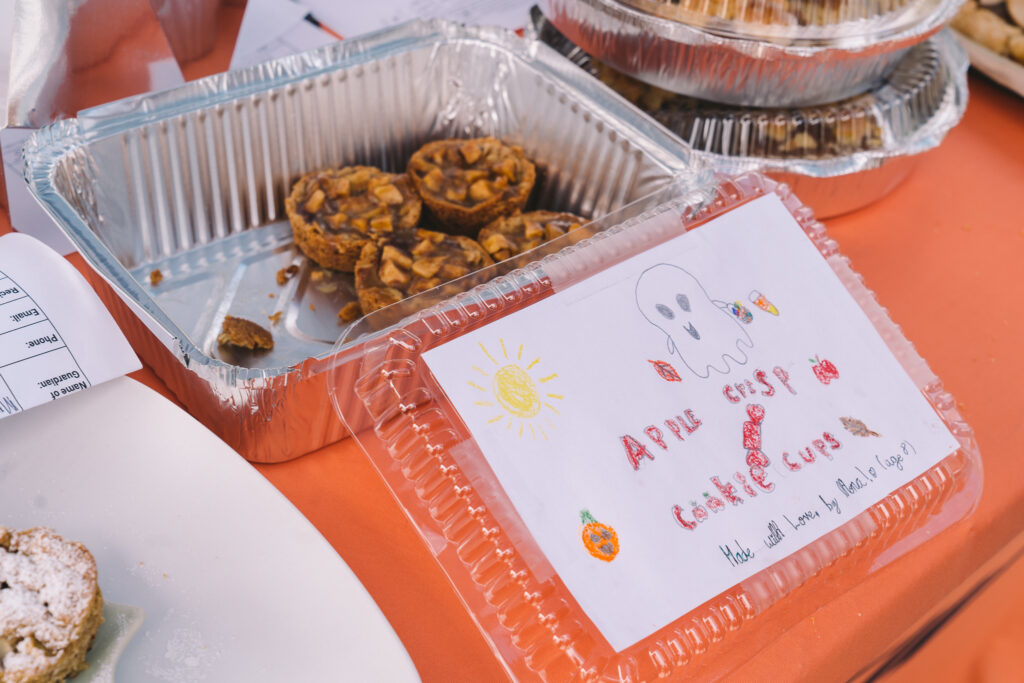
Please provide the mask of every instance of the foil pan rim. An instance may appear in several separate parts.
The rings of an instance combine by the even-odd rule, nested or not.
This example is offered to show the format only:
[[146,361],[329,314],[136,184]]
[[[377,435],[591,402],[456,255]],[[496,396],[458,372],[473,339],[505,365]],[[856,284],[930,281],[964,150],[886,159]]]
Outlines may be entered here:
[[[725,48],[762,59],[812,59],[828,61],[838,54],[848,55],[853,54],[863,57],[891,52],[918,43],[937,33],[959,10],[964,0],[938,0],[935,9],[920,21],[893,32],[851,33],[829,39],[802,39],[797,36],[783,36],[773,39],[750,36],[741,37],[721,35],[707,29],[682,23],[647,13],[611,0],[572,0],[578,10],[584,9],[591,14],[590,19],[619,22],[620,28],[629,28],[636,32],[681,45]],[[542,3],[549,8],[548,0]]]
[[[90,134],[101,135],[110,127],[139,125],[199,108],[204,108],[326,73],[340,66],[352,67],[370,62],[433,37],[449,40],[464,38],[480,39],[506,48],[513,46],[507,31],[496,27],[467,27],[444,19],[414,20],[309,50],[204,77],[167,90],[140,94],[80,111],[77,117]],[[478,35],[467,36],[464,31],[471,28]]]
[[[632,115],[631,108],[609,99],[603,88],[595,88],[591,78],[579,78],[579,70],[554,49],[528,34],[522,38],[510,30],[486,26],[472,26],[440,19],[418,19],[296,54],[284,56],[239,69],[212,75],[167,90],[136,95],[81,111],[76,118],[81,139],[87,141],[201,108],[205,108],[330,72],[340,67],[354,67],[393,54],[429,44],[434,40],[453,41],[481,41],[506,50],[514,56],[531,60],[531,65],[559,76],[564,85],[599,103],[621,120],[623,114]],[[661,126],[649,121],[619,120],[621,124],[658,143],[644,147],[662,162],[683,172],[699,171],[686,157],[693,157],[689,145],[682,149],[683,156],[666,151],[661,141],[668,142],[670,147],[678,144],[673,135],[665,135]]]
[[[81,111],[77,118],[59,120],[35,132],[22,146],[23,174],[33,194],[66,233],[92,269],[122,297],[133,302],[168,338],[161,340],[179,362],[202,379],[216,378],[220,386],[244,383],[255,386],[285,382],[326,371],[338,349],[330,349],[292,365],[269,368],[252,368],[234,365],[204,353],[153,299],[91,230],[53,184],[57,161],[87,142],[199,109],[216,106],[253,94],[307,79],[342,67],[355,67],[389,55],[445,41],[478,41],[504,50],[546,74],[556,76],[560,85],[581,96],[584,102],[600,106],[626,133],[634,136],[633,142],[661,163],[677,182],[685,179],[694,189],[713,183],[714,170],[686,144],[649,117],[638,117],[629,103],[609,96],[606,88],[545,44],[501,28],[468,26],[448,20],[415,20],[305,52],[274,59],[239,70],[217,74],[160,92],[141,94]],[[348,351],[357,353],[361,342],[353,341]]]

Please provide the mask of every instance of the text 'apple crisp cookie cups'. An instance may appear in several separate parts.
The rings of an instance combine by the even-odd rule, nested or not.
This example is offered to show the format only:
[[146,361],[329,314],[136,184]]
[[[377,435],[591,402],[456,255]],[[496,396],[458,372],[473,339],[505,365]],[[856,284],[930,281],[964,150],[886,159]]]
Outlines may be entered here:
[[[354,339],[366,339],[354,387],[344,364],[331,371],[331,400],[406,512],[513,680],[715,680],[728,674],[819,607],[860,586],[882,568],[970,514],[980,497],[982,468],[972,431],[957,412],[956,404],[821,226],[786,186],[751,172],[704,189],[669,188],[590,224],[593,236],[575,244],[569,231],[548,255],[396,322],[384,309],[359,321],[339,343],[339,351]],[[947,427],[954,440],[936,453],[941,459],[905,484],[870,499],[875,502],[823,536],[802,538],[794,528],[774,529],[760,516],[765,542],[752,542],[750,555],[767,553],[785,535],[802,539],[773,563],[724,589],[691,608],[649,619],[639,640],[614,643],[594,612],[621,597],[599,590],[585,599],[562,570],[604,577],[625,591],[630,584],[652,601],[642,608],[627,601],[623,608],[643,613],[662,596],[653,588],[655,575],[668,573],[673,585],[694,585],[697,564],[719,562],[739,527],[722,527],[729,514],[765,503],[764,497],[731,506],[718,498],[718,487],[679,502],[695,515],[676,525],[669,506],[653,501],[659,524],[667,518],[670,536],[653,545],[663,562],[637,562],[638,531],[648,519],[626,526],[623,506],[614,506],[623,480],[709,460],[737,461],[738,433],[701,449],[700,458],[652,445],[653,458],[632,469],[614,439],[598,448],[578,446],[575,463],[611,487],[592,490],[562,468],[570,453],[541,451],[543,467],[534,469],[536,452],[557,435],[556,447],[595,431],[617,433],[596,423],[614,418],[635,395],[620,391],[630,357],[593,330],[626,322],[569,313],[579,303],[588,312],[617,300],[628,308],[634,303],[630,261],[640,255],[646,264],[671,257],[655,251],[693,231],[693,239],[672,254],[689,254],[708,271],[730,270],[743,274],[766,253],[746,242],[767,227],[749,215],[731,224],[721,262],[695,252],[714,238],[698,231],[723,229],[718,221],[757,202],[782,206],[809,241],[800,245],[844,288],[884,344],[931,417]],[[859,448],[867,459],[879,436],[862,423],[847,417],[835,433],[846,445],[833,464]],[[747,304],[762,324],[773,324],[792,312],[776,293],[754,291]],[[511,369],[534,377],[547,402],[558,404],[546,427]],[[684,562],[668,562],[668,545],[689,546],[698,523],[703,531],[721,530]],[[845,373],[823,356],[812,370],[801,357],[808,383],[821,387]],[[576,358],[595,379],[585,390],[566,381],[582,376],[569,365]],[[653,383],[681,381],[673,369],[647,369]],[[698,379],[682,368],[681,396],[699,393]],[[531,310],[561,311],[567,322],[556,325],[551,317],[531,317]],[[563,529],[564,545],[540,539],[548,527]],[[625,290],[624,298],[585,303],[616,287]],[[601,348],[618,355],[597,366],[586,364]],[[699,420],[679,417],[675,428],[697,430]],[[608,403],[600,415],[590,412],[592,395]],[[429,356],[453,343],[446,363]],[[759,396],[772,418],[778,399]],[[710,398],[728,407],[713,381]],[[512,416],[530,424],[517,436]],[[645,479],[639,494],[653,493],[652,479]],[[384,325],[391,327],[370,340],[365,334]],[[561,354],[565,333],[576,340]],[[628,325],[624,334],[642,337],[642,331]],[[590,421],[577,413],[585,401]],[[742,445],[752,440],[744,423]],[[664,439],[681,446],[665,429]]]
[[[138,353],[196,418],[250,460],[268,462],[295,458],[345,437],[348,432],[327,405],[325,370],[334,345],[358,297],[352,274],[318,267],[297,250],[285,207],[298,178],[347,166],[373,167],[386,174],[404,173],[413,152],[436,139],[493,137],[518,148],[536,166],[533,192],[523,208],[567,211],[589,218],[600,217],[682,178],[695,185],[707,184],[713,172],[680,141],[546,46],[504,30],[467,27],[441,21],[413,22],[311,51],[92,109],[41,131],[26,145],[26,176],[34,193],[76,245],[92,270],[88,274]],[[221,324],[228,315],[257,322],[273,334],[273,349],[254,352],[217,345]],[[341,199],[322,198],[306,183],[295,198],[302,230],[313,224],[327,237],[338,214]],[[395,198],[392,227],[401,229],[403,207]],[[322,182],[341,198],[341,177]],[[394,194],[387,184],[377,188],[385,199]],[[401,303],[386,308],[394,315],[405,309]],[[359,357],[355,342],[344,354]],[[355,268],[354,260],[330,265]]]
[[[671,3],[654,0],[544,0],[541,4],[546,16],[573,42],[598,59],[627,74],[670,91],[722,103],[745,106],[806,106],[838,101],[870,90],[889,72],[909,48],[939,31],[954,15],[962,0],[897,0],[877,2],[853,0],[824,4],[808,0],[689,2]],[[672,18],[644,11],[656,9]]]
[[786,183],[822,219],[855,210],[879,200],[903,181],[927,152],[937,147],[962,117],[968,103],[967,72],[969,64],[964,50],[948,28],[909,50],[882,83],[866,93],[840,102],[801,108],[765,108],[728,106],[678,95],[633,79],[592,58],[558,31],[544,17],[534,13],[534,28],[538,38],[602,81],[681,138],[716,169],[733,175],[756,169]]

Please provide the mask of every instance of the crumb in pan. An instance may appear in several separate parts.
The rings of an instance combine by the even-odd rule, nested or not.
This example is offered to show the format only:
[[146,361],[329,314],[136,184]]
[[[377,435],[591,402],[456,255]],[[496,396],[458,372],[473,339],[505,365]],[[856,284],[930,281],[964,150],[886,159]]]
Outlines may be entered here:
[[299,272],[299,267],[295,263],[285,268],[278,270],[276,274],[276,280],[278,285],[283,285],[295,275]]
[[224,319],[220,333],[217,338],[218,344],[233,346],[252,350],[259,349],[271,350],[274,345],[272,334],[264,328],[249,320],[228,315]]

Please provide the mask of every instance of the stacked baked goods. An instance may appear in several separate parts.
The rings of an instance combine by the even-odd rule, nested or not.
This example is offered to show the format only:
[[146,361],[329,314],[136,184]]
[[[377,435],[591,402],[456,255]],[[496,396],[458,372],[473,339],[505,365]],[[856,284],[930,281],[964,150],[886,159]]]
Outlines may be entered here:
[[543,14],[534,13],[537,36],[606,83],[692,146],[717,169],[734,175],[756,169],[787,183],[821,217],[836,215],[873,202],[898,184],[919,154],[936,146],[961,117],[966,105],[966,57],[944,27],[962,0],[720,0],[546,0]]
[[510,258],[580,227],[586,220],[571,214],[536,211],[524,212],[537,178],[536,167],[520,148],[493,137],[466,139],[446,139],[427,142],[411,156],[405,173],[391,173],[365,165],[321,170],[302,176],[294,185],[285,205],[298,248],[320,267],[353,274],[359,314],[366,315],[381,308],[471,274],[498,261]]
[[40,527],[16,532],[0,525],[0,680],[4,683],[44,683],[62,681],[86,669],[86,654],[102,622],[103,600],[97,581],[97,570],[93,556],[82,544],[64,539],[50,529]]

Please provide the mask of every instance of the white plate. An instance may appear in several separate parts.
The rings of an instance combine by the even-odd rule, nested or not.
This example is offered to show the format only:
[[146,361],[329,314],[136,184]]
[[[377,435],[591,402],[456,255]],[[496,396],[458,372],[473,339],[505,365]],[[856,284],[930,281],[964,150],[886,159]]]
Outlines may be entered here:
[[0,421],[0,523],[18,529],[39,525],[51,526],[65,537],[83,542],[96,557],[103,596],[110,602],[143,607],[146,619],[117,664],[118,681],[254,681],[417,680],[417,674],[406,651],[365,589],[323,537],[264,477],[195,420],[155,392],[128,378],[121,378]]

